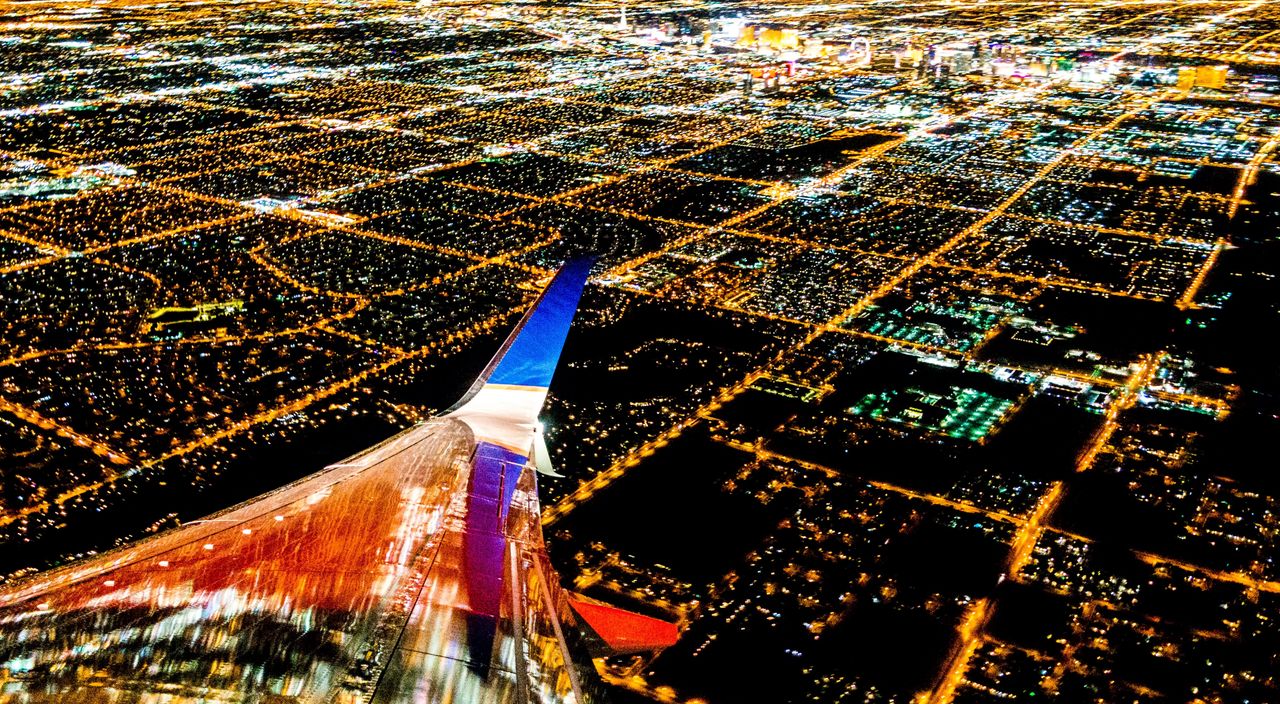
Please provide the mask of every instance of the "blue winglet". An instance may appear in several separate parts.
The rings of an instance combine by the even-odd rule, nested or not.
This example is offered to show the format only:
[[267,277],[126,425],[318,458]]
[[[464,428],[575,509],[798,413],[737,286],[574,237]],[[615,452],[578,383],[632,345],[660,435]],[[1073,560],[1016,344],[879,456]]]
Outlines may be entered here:
[[552,281],[529,310],[466,395],[454,408],[460,407],[486,384],[511,385],[545,389],[549,387],[562,349],[595,258],[585,257],[567,261],[559,270]]

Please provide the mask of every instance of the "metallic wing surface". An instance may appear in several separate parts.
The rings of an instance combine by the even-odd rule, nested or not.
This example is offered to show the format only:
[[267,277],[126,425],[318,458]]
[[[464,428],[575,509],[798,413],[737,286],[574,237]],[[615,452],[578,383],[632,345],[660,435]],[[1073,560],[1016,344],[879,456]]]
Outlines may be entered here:
[[[260,702],[264,704],[308,703],[587,702],[599,699],[585,648],[612,639],[629,648],[638,638],[660,646],[674,639],[674,626],[624,613],[611,617],[561,591],[542,542],[533,455],[538,416],[590,267],[586,260],[566,263],[464,400],[449,412],[286,487],[161,535],[0,588],[0,704]],[[635,617],[637,637],[610,635],[600,623],[621,623]]]

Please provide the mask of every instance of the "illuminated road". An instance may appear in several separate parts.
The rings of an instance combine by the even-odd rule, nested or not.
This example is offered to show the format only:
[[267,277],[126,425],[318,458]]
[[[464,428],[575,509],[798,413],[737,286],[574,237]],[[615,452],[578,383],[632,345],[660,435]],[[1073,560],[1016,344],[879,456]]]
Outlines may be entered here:
[[[855,318],[869,306],[900,287],[925,268],[936,264],[944,254],[980,232],[1073,153],[1075,149],[1114,129],[1117,125],[1170,95],[1166,92],[1144,99],[1107,123],[1076,140],[1072,146],[1047,163],[1030,179],[984,216],[924,256],[908,264],[849,307],[821,325],[813,326],[803,339],[764,366],[753,371],[741,381],[727,388],[684,420],[670,427],[660,435],[627,453],[544,512],[544,524],[549,525],[639,464],[642,458],[670,441],[740,393],[765,374],[777,362],[801,350],[824,332],[831,329],[846,331],[843,324]],[[617,277],[663,253],[677,249],[705,236],[702,231],[675,242],[662,249],[626,262],[612,269],[605,277]],[[1046,286],[1054,282],[1037,280]]]
[[[968,662],[981,643],[983,636],[983,627],[991,615],[992,606],[984,600],[971,606],[957,631],[957,640],[952,649],[952,655],[943,675],[928,701],[932,704],[947,704],[952,701],[968,667]],[[1117,420],[1121,413],[1135,404],[1140,391],[1149,385],[1164,354],[1155,354],[1145,358],[1129,376],[1122,393],[1114,396],[1098,429],[1078,457],[1075,468],[1077,472],[1087,471],[1118,426]],[[1058,481],[1053,483],[1037,503],[1032,513],[1015,533],[1007,562],[1006,574],[1015,580],[1030,558],[1035,546],[1064,493],[1064,482]]]
[[[448,349],[475,336],[491,332],[496,327],[508,321],[513,312],[507,311],[478,322],[453,335],[451,340],[437,339],[409,352],[403,352],[351,376],[309,393],[302,397],[271,409],[230,423],[213,432],[202,435],[162,454],[152,457],[125,470],[113,473],[101,480],[79,485],[52,498],[0,516],[0,526],[7,525],[36,513],[41,513],[114,483],[123,478],[158,467],[165,462],[211,446],[250,429],[273,421],[306,408],[341,391],[357,386],[369,378],[404,362]],[[75,433],[63,428],[63,433]],[[112,452],[108,447],[103,452]]]

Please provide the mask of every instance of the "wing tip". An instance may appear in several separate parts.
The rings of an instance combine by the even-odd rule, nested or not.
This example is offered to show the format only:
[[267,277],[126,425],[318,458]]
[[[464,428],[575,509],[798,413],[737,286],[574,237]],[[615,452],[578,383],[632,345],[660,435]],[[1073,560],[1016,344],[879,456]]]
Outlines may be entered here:
[[565,261],[557,270],[551,281],[529,308],[464,396],[448,410],[460,409],[486,385],[518,386],[543,389],[548,388],[596,257],[592,256],[578,256]]

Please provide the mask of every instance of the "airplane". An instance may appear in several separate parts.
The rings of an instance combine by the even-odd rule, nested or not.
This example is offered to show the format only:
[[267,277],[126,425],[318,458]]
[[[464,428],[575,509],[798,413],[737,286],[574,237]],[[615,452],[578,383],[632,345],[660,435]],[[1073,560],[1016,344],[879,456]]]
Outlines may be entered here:
[[661,650],[678,638],[676,625],[575,595],[562,588],[543,545],[536,474],[551,470],[538,418],[593,261],[582,257],[563,265],[461,401],[440,415],[305,478],[226,510],[129,545],[0,587],[0,704],[117,704],[247,702],[267,704],[516,703],[584,703],[604,701],[604,689],[590,658]]

